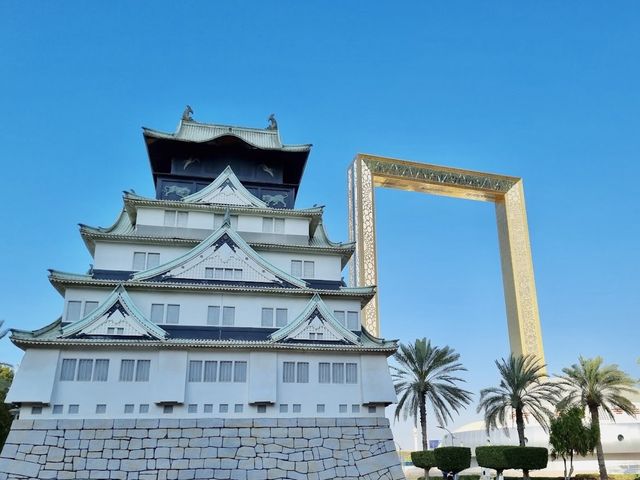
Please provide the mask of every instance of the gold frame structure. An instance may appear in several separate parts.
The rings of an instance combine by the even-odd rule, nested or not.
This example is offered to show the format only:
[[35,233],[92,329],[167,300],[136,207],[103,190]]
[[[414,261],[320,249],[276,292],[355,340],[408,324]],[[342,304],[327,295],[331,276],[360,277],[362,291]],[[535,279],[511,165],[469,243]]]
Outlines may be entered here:
[[[365,154],[357,154],[348,172],[349,239],[356,242],[356,252],[350,263],[350,274],[351,286],[377,285],[377,271],[374,187],[392,188],[444,196],[491,202],[495,203],[510,346],[513,354],[534,354],[544,363],[544,356],[524,196],[523,183],[521,178],[479,172],[439,166]],[[362,324],[374,335],[380,335],[380,322],[378,314],[378,298],[377,293],[362,311]]]

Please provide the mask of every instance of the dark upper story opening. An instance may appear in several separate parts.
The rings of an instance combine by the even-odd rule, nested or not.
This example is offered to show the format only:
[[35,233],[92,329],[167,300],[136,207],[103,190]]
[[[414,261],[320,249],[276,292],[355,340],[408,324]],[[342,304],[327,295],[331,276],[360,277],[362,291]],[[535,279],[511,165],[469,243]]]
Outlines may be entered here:
[[144,129],[144,137],[158,199],[178,200],[203,188],[212,182],[229,165],[243,185],[253,194],[274,208],[294,208],[295,202],[310,150],[311,145],[282,145],[277,128],[257,129],[205,124],[183,119],[175,133],[167,133]]

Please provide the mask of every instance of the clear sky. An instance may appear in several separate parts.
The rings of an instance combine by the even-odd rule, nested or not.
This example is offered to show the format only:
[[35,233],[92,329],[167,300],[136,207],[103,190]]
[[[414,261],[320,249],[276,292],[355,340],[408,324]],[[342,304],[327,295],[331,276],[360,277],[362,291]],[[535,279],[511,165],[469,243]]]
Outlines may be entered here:
[[[314,143],[297,205],[326,204],[326,225],[333,240],[346,240],[346,169],[357,151],[523,177],[524,181],[545,349],[551,373],[585,356],[600,355],[638,377],[640,325],[640,165],[640,5],[636,2],[541,1],[523,2],[91,2],[7,1],[0,3],[0,133],[4,205],[0,208],[0,315],[10,327],[31,329],[47,324],[59,316],[63,301],[47,281],[47,268],[84,273],[91,262],[75,224],[111,225],[121,207],[121,190],[130,189],[152,197],[153,187],[140,126],[173,131],[187,102],[194,107],[196,120],[263,127],[270,113],[276,113],[285,143]],[[389,190],[377,191],[382,334],[406,342],[423,336],[458,349],[468,370],[468,388],[474,392],[497,381],[493,360],[509,353],[493,205]],[[0,360],[18,364],[21,352],[4,339],[0,344]],[[471,408],[454,423],[460,425],[475,417]]]

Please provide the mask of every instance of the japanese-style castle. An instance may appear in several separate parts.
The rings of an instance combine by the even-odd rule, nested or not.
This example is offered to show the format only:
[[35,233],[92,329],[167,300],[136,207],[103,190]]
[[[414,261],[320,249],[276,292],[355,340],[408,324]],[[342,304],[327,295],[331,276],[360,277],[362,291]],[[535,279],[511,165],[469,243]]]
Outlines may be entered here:
[[265,130],[194,122],[188,106],[175,133],[143,130],[156,191],[156,199],[125,191],[123,211],[109,229],[82,225],[79,230],[94,262],[86,275],[50,270],[50,281],[65,300],[62,317],[36,331],[12,330],[11,341],[26,352],[5,400],[20,410],[0,455],[0,479],[112,479],[135,480],[209,479],[265,480],[270,479],[404,479],[384,407],[396,400],[386,358],[397,350],[396,343],[371,336],[360,324],[360,310],[374,295],[374,287],[348,287],[341,274],[354,251],[354,244],[331,242],[323,226],[323,207],[293,208],[311,145],[283,145],[274,117]]
[[295,209],[295,201],[311,145],[284,145],[273,116],[266,130],[194,122],[188,108],[174,134],[143,129],[156,191],[156,199],[125,191],[123,209],[111,228],[80,226],[80,233],[95,262],[87,274],[79,274],[50,270],[50,282],[64,298],[63,316],[37,331],[12,331],[11,341],[26,352],[6,401],[20,405],[20,419],[62,418],[351,417],[384,417],[384,407],[396,400],[386,360],[396,350],[396,343],[371,336],[360,324],[360,310],[372,296],[375,287],[348,287],[341,275],[354,250],[354,244],[331,242],[323,226],[323,207]]

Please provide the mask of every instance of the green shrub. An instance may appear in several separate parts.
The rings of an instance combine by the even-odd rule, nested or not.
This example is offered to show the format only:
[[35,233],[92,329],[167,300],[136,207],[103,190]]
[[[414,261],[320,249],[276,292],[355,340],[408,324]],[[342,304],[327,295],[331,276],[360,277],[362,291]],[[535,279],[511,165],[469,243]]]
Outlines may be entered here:
[[412,462],[415,466],[423,469],[428,470],[436,466],[435,456],[433,450],[429,450],[427,451],[419,451],[411,452],[411,458]]
[[471,457],[471,452],[470,448],[464,447],[441,447],[434,450],[435,462],[438,469],[445,473],[452,472],[455,474],[470,467]]
[[504,450],[504,455],[510,468],[526,470],[536,470],[546,468],[548,461],[548,451],[546,448],[538,447],[511,447]]
[[488,468],[496,470],[499,475],[502,471],[511,467],[505,455],[505,450],[514,447],[512,446],[503,446],[498,445],[494,446],[482,446],[476,447],[475,451],[477,462],[480,467]]

